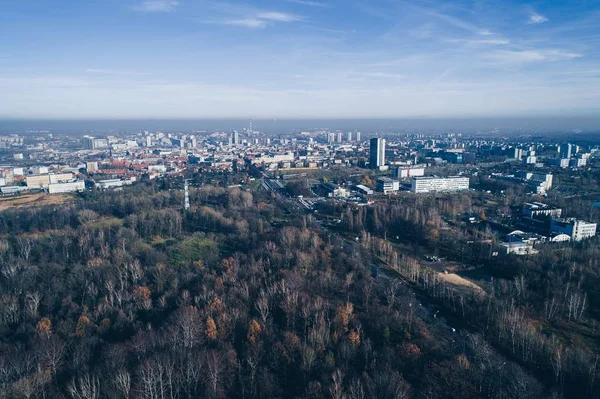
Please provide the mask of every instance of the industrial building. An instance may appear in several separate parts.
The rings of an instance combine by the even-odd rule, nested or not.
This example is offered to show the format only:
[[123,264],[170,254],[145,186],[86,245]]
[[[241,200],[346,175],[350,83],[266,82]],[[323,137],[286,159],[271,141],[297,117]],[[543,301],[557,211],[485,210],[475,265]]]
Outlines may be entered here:
[[368,195],[372,195],[373,194],[373,190],[367,186],[360,184],[358,185],[356,185],[356,190],[362,194]]
[[85,188],[85,182],[81,180],[79,181],[68,182],[58,183],[53,183],[49,184],[48,189],[49,194],[67,193],[70,192],[83,191]]
[[594,237],[596,234],[597,224],[575,219],[552,219],[550,229],[552,232],[564,234],[570,236],[572,241],[581,241],[588,238]]
[[551,206],[543,203],[537,202],[530,203],[526,203],[523,208],[522,212],[523,216],[534,219],[536,218],[545,217],[560,218],[562,214],[562,209]]

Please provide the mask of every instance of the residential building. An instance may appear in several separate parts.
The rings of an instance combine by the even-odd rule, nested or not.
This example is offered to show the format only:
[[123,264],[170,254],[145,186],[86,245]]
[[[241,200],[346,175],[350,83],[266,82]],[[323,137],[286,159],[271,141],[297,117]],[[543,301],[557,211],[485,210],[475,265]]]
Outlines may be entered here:
[[587,159],[585,158],[573,158],[569,160],[569,166],[577,168],[578,167],[585,167],[587,164]]
[[371,168],[376,169],[382,167],[385,163],[385,145],[386,141],[382,138],[372,138],[370,141],[370,152],[369,163]]
[[82,137],[82,143],[84,148],[89,150],[98,149],[104,149],[109,147],[109,142],[107,138],[97,138],[90,136],[86,136]]
[[48,174],[49,172],[49,170],[47,166],[33,166],[29,168],[29,170],[30,172],[35,175],[39,175]]
[[393,177],[399,179],[408,179],[413,177],[424,176],[425,172],[425,168],[421,167],[400,167],[394,170],[393,171]]
[[570,159],[572,155],[573,150],[573,146],[569,143],[565,143],[565,144],[560,145],[559,149],[560,157],[563,159]]
[[468,177],[454,176],[443,178],[439,177],[419,176],[417,177],[413,177],[411,181],[411,191],[414,193],[447,192],[468,190],[470,181]]
[[86,165],[86,169],[88,173],[94,173],[98,171],[99,170],[98,166],[98,162],[94,162],[96,161],[92,162],[87,162]]

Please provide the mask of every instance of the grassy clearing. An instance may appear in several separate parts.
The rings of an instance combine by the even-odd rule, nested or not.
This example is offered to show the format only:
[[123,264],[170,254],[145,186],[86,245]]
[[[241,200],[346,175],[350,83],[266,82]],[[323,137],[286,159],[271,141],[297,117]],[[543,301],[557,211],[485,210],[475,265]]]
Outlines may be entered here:
[[114,217],[107,217],[109,218],[105,218],[88,223],[87,226],[93,228],[106,228],[115,226],[119,226],[123,225],[123,219],[121,219]]
[[36,193],[32,194],[24,194],[13,196],[0,198],[0,211],[36,206],[55,205],[62,205],[74,201],[73,197],[69,195],[57,194],[50,195],[45,193]]

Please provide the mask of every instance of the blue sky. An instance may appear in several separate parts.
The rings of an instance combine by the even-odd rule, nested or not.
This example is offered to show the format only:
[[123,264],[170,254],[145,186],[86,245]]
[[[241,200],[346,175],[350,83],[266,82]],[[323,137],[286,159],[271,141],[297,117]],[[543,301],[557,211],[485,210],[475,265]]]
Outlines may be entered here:
[[483,1],[313,0],[263,0],[240,2],[192,0],[3,0],[0,5],[0,118],[344,118],[351,117],[386,118],[596,115],[600,112],[600,0],[519,2],[513,1]]

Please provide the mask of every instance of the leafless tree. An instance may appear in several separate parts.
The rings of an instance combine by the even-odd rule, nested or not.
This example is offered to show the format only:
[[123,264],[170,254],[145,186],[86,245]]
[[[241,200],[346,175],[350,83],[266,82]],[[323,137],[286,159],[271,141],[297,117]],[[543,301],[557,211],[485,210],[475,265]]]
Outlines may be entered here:
[[394,280],[389,283],[385,289],[384,293],[388,304],[391,309],[394,305],[398,288],[399,284],[398,281]]
[[40,359],[43,367],[49,370],[52,375],[55,375],[62,365],[64,356],[66,349],[66,344],[54,335],[49,338],[42,340],[39,347],[40,353]]
[[129,372],[125,369],[121,369],[116,372],[114,379],[114,383],[117,389],[122,395],[123,398],[127,399],[130,397],[131,389],[131,376]]
[[348,399],[365,399],[366,397],[364,389],[361,382],[359,378],[355,378],[350,385],[348,391]]
[[67,390],[73,399],[96,399],[100,398],[100,384],[98,378],[94,375],[85,374],[72,380],[68,386]]
[[205,365],[204,369],[206,381],[212,396],[217,396],[220,389],[223,377],[223,374],[225,367],[224,361],[219,352],[211,351],[205,357]]
[[26,298],[27,302],[27,310],[31,318],[37,318],[38,314],[39,305],[41,300],[41,296],[42,295],[37,292],[32,292],[34,293],[27,294]]
[[270,311],[269,305],[269,301],[265,294],[264,295],[264,291],[261,291],[261,294],[257,300],[255,306],[261,317],[261,321],[262,321],[265,326],[267,323]]
[[339,370],[335,370],[332,376],[332,383],[329,390],[331,395],[332,399],[344,399],[346,396],[344,392],[343,385],[343,376],[342,372],[338,369]]

